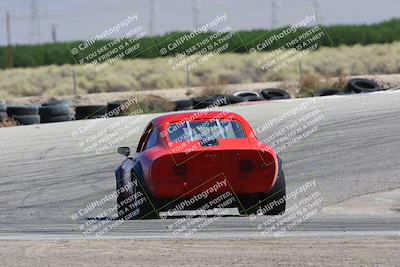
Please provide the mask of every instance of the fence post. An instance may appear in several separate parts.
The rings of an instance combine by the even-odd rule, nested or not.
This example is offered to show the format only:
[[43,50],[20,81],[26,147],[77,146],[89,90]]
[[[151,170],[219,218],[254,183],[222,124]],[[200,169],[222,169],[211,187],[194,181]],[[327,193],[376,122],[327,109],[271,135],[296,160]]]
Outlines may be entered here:
[[77,91],[76,76],[76,71],[74,67],[73,72],[73,95],[76,95]]
[[302,62],[303,61],[299,60],[299,68],[300,80],[303,80],[303,75],[304,77],[303,71]]
[[191,87],[192,85],[191,84],[190,75],[190,71],[188,70],[186,70],[186,76],[187,80],[186,78],[187,82],[187,87]]

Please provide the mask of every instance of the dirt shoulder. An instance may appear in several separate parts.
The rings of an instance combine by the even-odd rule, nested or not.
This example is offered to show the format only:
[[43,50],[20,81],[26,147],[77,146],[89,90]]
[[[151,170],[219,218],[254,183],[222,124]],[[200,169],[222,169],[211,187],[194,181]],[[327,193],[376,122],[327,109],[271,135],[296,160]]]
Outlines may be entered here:
[[363,195],[358,197],[351,198],[344,201],[338,203],[334,205],[325,207],[321,210],[322,214],[331,215],[357,215],[378,216],[382,216],[393,215],[400,216],[400,189],[396,189],[394,190],[386,191]]
[[174,266],[178,265],[191,266],[224,266],[228,265],[251,266],[264,266],[281,265],[304,266],[314,265],[335,266],[341,265],[372,266],[377,265],[392,266],[397,265],[400,260],[400,236],[357,236],[353,237],[296,237],[265,240],[242,240],[238,241],[226,240],[209,240],[153,241],[117,240],[75,241],[0,241],[0,260],[3,266],[107,266],[115,265],[122,266]]

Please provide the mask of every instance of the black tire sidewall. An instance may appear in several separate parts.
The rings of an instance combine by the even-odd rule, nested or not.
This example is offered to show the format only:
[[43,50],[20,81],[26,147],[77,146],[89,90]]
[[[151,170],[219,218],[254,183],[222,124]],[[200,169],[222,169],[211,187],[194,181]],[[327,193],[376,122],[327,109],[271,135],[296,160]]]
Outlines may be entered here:
[[[268,89],[263,89],[261,92],[262,97],[267,100],[274,100],[285,99],[289,99],[291,98],[289,93],[284,90],[280,89],[270,88],[266,88]],[[275,94],[279,94],[279,96],[277,95],[273,95]]]
[[10,117],[15,115],[19,116],[20,115],[39,115],[39,107],[37,106],[31,106],[28,105],[24,106],[8,106],[7,109],[7,113]]
[[40,123],[40,116],[38,115],[13,115],[12,118],[19,123],[23,125],[27,125],[38,124]]

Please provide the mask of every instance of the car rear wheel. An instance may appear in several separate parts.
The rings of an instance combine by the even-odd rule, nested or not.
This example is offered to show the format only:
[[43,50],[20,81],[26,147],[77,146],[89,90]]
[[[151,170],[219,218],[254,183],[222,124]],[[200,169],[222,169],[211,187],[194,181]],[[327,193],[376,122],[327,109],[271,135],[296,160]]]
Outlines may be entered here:
[[280,168],[277,180],[273,188],[264,195],[260,201],[260,209],[263,215],[279,215],[285,213],[286,203],[286,189],[284,172]]
[[[118,210],[118,215],[119,219],[129,220],[136,219],[159,219],[158,213],[154,207],[149,197],[138,180],[137,176],[133,171],[131,175],[125,175],[124,171],[120,166],[116,171],[117,192],[122,192],[117,196]],[[129,186],[129,181],[132,181],[131,186]],[[124,189],[128,188],[128,190],[122,190]]]
[[277,180],[273,188],[258,198],[252,198],[248,197],[240,199],[243,207],[239,207],[239,213],[243,215],[257,214],[270,215],[279,215],[285,213],[286,203],[286,189],[284,173],[281,167],[278,174]]
[[160,218],[155,206],[154,207],[155,202],[153,198],[151,196],[145,189],[137,177],[136,173],[132,172],[132,179],[133,181],[137,180],[137,185],[134,185],[134,191],[137,197],[136,199],[136,203],[134,204],[133,219],[139,220],[144,219],[158,219]]

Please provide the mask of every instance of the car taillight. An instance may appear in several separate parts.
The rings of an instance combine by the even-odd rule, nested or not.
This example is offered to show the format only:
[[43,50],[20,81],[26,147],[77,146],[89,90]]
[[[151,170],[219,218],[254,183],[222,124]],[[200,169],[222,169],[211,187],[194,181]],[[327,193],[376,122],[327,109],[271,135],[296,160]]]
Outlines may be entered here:
[[241,172],[244,173],[250,173],[253,169],[253,162],[252,164],[251,160],[245,159],[246,160],[241,160],[240,163],[239,167]]
[[174,171],[175,175],[179,176],[183,176],[186,175],[186,170],[187,172],[185,164],[182,164],[174,166]]

